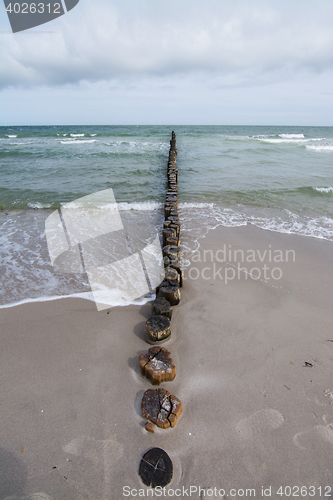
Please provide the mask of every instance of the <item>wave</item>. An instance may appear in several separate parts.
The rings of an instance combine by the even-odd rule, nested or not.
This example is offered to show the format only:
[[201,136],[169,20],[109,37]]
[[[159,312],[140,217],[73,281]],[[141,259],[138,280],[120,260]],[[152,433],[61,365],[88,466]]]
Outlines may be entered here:
[[7,135],[8,138],[17,138],[17,135]]
[[[126,202],[112,203],[107,203],[98,207],[101,210],[108,210],[112,211],[116,210],[125,211],[135,210],[140,211],[151,211],[160,209],[163,205],[162,203],[153,201],[144,201],[142,202],[134,202],[130,203]],[[85,202],[74,201],[66,203],[66,207],[73,209],[83,208],[87,208],[87,203]]]
[[32,202],[28,202],[27,205],[29,208],[38,209],[46,209],[53,208],[54,204],[50,203]]
[[68,295],[63,295],[43,296],[35,298],[30,298],[4,304],[0,304],[0,309],[10,308],[25,304],[51,301],[60,299],[71,298],[80,298],[88,300],[95,302],[92,292],[84,292]]
[[105,142],[106,145],[115,150],[118,154],[124,152],[137,153],[141,154],[143,153],[160,151],[163,152],[167,151],[169,147],[168,143],[162,142],[157,143],[151,142],[132,141],[117,140],[110,142]]
[[163,204],[158,202],[152,201],[145,201],[143,202],[132,202],[134,203],[121,202],[116,204],[118,209],[122,211],[134,210],[143,211],[151,211],[160,209],[163,205]]
[[306,145],[306,149],[311,151],[320,152],[332,152],[333,150],[333,145]]
[[333,193],[333,187],[321,187],[323,188],[317,187],[312,188],[318,192],[323,193]]
[[307,142],[311,140],[312,139],[298,138],[278,138],[270,137],[272,138],[266,137],[267,138],[262,137],[261,138],[257,138],[257,140],[267,143],[276,144],[284,143],[293,144],[297,144]]
[[319,196],[322,194],[326,194],[332,192],[333,192],[333,187],[328,187],[308,186],[302,186],[304,187],[300,187],[293,190],[286,190],[283,192],[289,194],[293,195],[297,195],[299,193],[304,194],[311,197],[315,196]]
[[[198,209],[214,209],[214,204],[223,201],[224,205],[233,207],[238,205],[245,206],[252,210],[264,210],[268,207],[278,210],[288,207],[297,211],[301,207],[305,207],[310,203],[317,213],[326,213],[330,216],[330,212],[324,209],[325,198],[333,193],[333,186],[303,186],[291,188],[246,190],[239,191],[227,190],[219,191],[215,196],[210,192],[202,191],[200,197],[191,201],[191,196],[187,195],[178,204],[179,210]],[[24,208],[41,209],[58,208],[65,203],[71,203],[71,208],[82,208],[83,206],[75,201],[80,195],[76,192],[43,192],[27,190],[23,186],[14,193],[3,188],[0,192],[0,202],[4,210],[10,210],[14,208]],[[156,199],[152,193],[144,190],[142,201],[124,202],[119,201],[114,207],[124,211],[129,210],[146,211],[160,209],[163,204]],[[124,193],[124,199],[131,199],[130,192],[136,196],[133,186],[126,178],[109,184],[109,186]],[[136,169],[129,173],[136,178],[136,187],[151,186],[150,171]],[[99,208],[107,210],[113,209],[109,203]],[[82,192],[82,196],[87,195],[86,191]]]
[[[264,143],[271,144],[292,144],[304,146],[307,150],[320,151],[333,151],[333,145],[326,143],[330,140],[326,138],[305,138],[303,134],[281,134],[277,136],[257,136],[253,138]],[[318,144],[318,142],[322,142],[324,144]]]
[[13,145],[25,145],[32,144],[32,140],[31,142],[11,142],[8,144]]
[[207,209],[183,209],[180,214],[182,225],[182,246],[188,250],[195,251],[199,245],[198,239],[205,237],[209,230],[213,229],[219,226],[228,227],[238,227],[250,224],[261,229],[281,233],[298,235],[333,241],[333,218],[324,216],[318,217],[301,217],[296,214],[289,211],[285,210],[279,214],[273,212],[268,216],[260,216],[239,210],[220,207],[214,204],[213,208]]
[[304,134],[302,133],[300,134],[279,134],[279,137],[286,139],[296,139],[294,138],[298,139],[303,138],[304,140]]
[[[163,206],[162,202],[147,200],[148,201],[136,202],[130,202],[109,203],[98,207],[102,210],[113,210],[128,211],[132,210],[141,211],[151,211],[160,210]],[[46,202],[40,202],[36,201],[32,202],[24,202],[20,203],[16,200],[13,206],[4,206],[4,209],[9,210],[19,207],[22,209],[28,208],[37,210],[50,209],[56,209],[61,207],[64,203]],[[195,202],[183,202],[178,204],[179,209],[196,209],[213,208],[215,203]],[[70,208],[76,209],[81,208],[85,208],[87,206],[75,201],[65,203]]]
[[96,139],[78,140],[73,140],[67,139],[69,140],[61,141],[59,142],[62,144],[78,144],[93,143],[98,141]]
[[214,204],[215,203],[208,203],[200,202],[194,203],[188,202],[184,202],[178,204],[179,209],[196,208],[213,208]]
[[70,133],[70,136],[73,137],[84,137],[85,134],[83,133],[76,134]]
[[[78,293],[63,295],[41,296],[42,297],[24,299],[19,301],[6,303],[7,304],[0,304],[0,309],[10,308],[26,304],[52,301],[62,299],[70,299],[68,298],[82,299],[90,301],[96,303],[95,299],[92,292],[82,292]],[[156,294],[153,291],[145,296],[135,299],[126,301],[120,300],[109,306],[109,308],[116,306],[140,305],[144,305],[148,302],[152,301],[156,298]]]

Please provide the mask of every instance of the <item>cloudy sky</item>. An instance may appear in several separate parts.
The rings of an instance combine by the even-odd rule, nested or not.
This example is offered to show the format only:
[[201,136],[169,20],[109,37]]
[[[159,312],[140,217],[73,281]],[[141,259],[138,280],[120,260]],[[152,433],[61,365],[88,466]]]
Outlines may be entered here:
[[2,1],[0,6],[1,80],[1,125],[34,124],[230,124],[333,125],[333,0],[80,0],[79,4],[64,16],[36,28],[13,34]]

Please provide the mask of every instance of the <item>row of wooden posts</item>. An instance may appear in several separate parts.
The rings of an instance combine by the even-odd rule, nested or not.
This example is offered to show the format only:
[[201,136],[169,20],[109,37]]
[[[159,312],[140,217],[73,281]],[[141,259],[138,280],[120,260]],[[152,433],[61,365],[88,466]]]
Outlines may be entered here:
[[[170,382],[176,377],[176,366],[172,360],[171,353],[164,347],[158,345],[167,341],[171,334],[172,307],[180,303],[180,289],[183,279],[180,263],[180,227],[177,198],[178,194],[178,171],[176,167],[176,158],[177,154],[175,133],[172,132],[168,162],[167,177],[168,185],[164,207],[165,219],[163,225],[163,253],[165,272],[164,281],[156,288],[156,299],[152,304],[152,317],[146,321],[146,338],[147,342],[154,345],[146,353],[139,356],[141,374],[150,380],[153,385],[159,385],[164,382]],[[175,426],[178,418],[182,411],[182,404],[180,400],[164,388],[146,390],[143,396],[141,404],[142,415],[146,420],[145,429],[150,432],[154,432],[154,426],[164,429]],[[142,457],[139,468],[139,474],[143,483],[153,488],[157,486],[164,487],[172,480],[173,472],[173,464],[167,453],[162,448],[151,448]]]
[[170,322],[172,315],[172,306],[178,305],[180,301],[180,289],[183,283],[183,276],[180,261],[180,224],[178,210],[178,171],[176,167],[176,159],[177,155],[176,142],[176,137],[173,130],[170,145],[167,173],[167,189],[164,207],[163,240],[163,253],[165,272],[164,280],[156,289],[157,298],[153,303],[153,316],[146,322],[146,340],[150,343],[162,342],[168,338],[171,333]]

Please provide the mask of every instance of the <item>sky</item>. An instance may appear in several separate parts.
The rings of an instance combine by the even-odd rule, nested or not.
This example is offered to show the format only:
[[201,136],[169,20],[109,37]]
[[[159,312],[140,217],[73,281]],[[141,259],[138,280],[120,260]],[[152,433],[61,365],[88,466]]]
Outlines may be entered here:
[[333,126],[333,0],[80,0],[76,7],[61,17],[43,25],[13,35],[3,1],[0,5],[0,125],[108,124],[225,125],[300,125]]

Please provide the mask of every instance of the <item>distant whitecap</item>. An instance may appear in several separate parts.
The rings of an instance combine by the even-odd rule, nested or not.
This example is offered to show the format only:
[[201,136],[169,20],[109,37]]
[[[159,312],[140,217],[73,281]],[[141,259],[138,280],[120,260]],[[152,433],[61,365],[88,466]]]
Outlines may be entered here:
[[326,193],[333,193],[333,187],[315,187],[314,189],[319,192]]
[[307,145],[306,148],[308,150],[318,152],[332,152],[333,150],[333,145]]
[[95,140],[67,140],[65,141],[60,141],[61,144],[78,144],[93,143],[97,141]]
[[279,137],[286,139],[304,139],[304,134],[302,133],[300,134],[279,134]]

